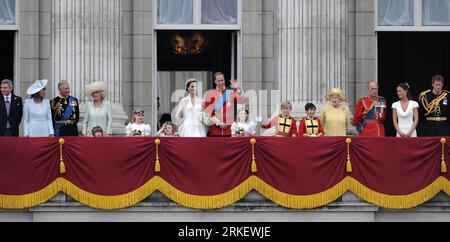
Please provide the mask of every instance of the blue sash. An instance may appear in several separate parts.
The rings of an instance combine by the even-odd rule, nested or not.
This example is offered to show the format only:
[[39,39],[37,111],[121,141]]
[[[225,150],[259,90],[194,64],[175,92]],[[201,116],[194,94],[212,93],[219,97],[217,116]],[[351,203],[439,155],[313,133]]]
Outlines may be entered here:
[[[69,103],[67,106],[62,118],[61,119],[60,121],[65,121],[70,120],[71,115],[73,110],[73,105],[72,107],[71,103],[76,102],[75,98],[71,97],[68,98]],[[56,123],[54,133],[55,131],[55,136],[60,136],[60,128],[61,128],[66,124],[60,123]]]
[[223,106],[234,91],[230,90],[226,90],[226,92],[221,95],[221,101],[218,101],[215,106],[215,113],[217,114]]
[[[375,105],[368,113],[365,118],[365,119],[370,120],[375,120],[377,115],[377,114],[381,108]],[[366,124],[363,120],[360,125],[357,127],[357,131],[360,133],[362,133],[366,125]],[[384,103],[386,99],[379,97],[377,101],[377,102],[382,103]]]

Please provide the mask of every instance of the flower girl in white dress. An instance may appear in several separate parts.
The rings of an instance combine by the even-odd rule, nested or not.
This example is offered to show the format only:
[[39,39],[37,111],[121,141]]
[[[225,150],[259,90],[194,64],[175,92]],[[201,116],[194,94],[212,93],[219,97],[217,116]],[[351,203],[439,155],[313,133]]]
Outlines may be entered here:
[[416,129],[419,122],[419,104],[416,102],[411,100],[412,96],[410,92],[410,87],[408,83],[400,83],[397,87],[397,94],[400,100],[392,105],[393,115],[393,122],[394,126],[397,131],[397,137],[417,137]]
[[245,110],[239,110],[238,114],[238,118],[237,122],[234,122],[231,129],[232,129],[232,137],[244,137],[255,136],[256,134],[256,125],[254,122],[250,122],[248,121],[249,117],[249,111]]
[[129,137],[137,137],[150,136],[151,132],[151,126],[147,124],[144,123],[144,111],[142,110],[134,110],[131,122],[126,127],[126,135]]

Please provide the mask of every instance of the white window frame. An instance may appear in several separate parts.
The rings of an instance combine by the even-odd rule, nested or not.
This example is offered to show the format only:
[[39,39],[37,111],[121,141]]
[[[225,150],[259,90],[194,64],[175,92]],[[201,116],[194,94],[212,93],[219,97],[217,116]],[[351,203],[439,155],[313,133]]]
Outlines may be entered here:
[[404,31],[415,32],[445,32],[450,31],[450,26],[427,26],[423,25],[423,0],[414,0],[414,26],[378,26],[378,0],[374,0],[375,8],[375,32],[386,31],[393,31],[400,32]]
[[15,0],[15,24],[13,25],[1,25],[0,23],[0,30],[19,30],[19,25],[20,4],[20,0]]
[[193,24],[158,24],[158,9],[157,0],[154,0],[153,3],[154,14],[153,15],[153,26],[155,30],[240,30],[242,23],[242,0],[237,0],[237,24],[201,24],[201,10],[202,12],[201,0],[193,0]]
[[19,33],[20,19],[20,0],[15,0],[15,24],[13,25],[0,25],[0,31],[15,31],[15,39],[14,44],[15,42],[14,51],[14,74],[13,78],[14,84],[14,93],[19,94],[21,90],[20,85],[20,65],[20,37]]

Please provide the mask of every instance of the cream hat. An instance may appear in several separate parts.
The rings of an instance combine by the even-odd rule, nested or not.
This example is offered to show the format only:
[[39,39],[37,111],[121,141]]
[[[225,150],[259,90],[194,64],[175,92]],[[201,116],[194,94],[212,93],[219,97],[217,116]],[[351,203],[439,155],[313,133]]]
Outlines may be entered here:
[[332,88],[328,94],[326,95],[326,99],[329,100],[331,99],[331,96],[335,95],[339,96],[342,100],[342,101],[346,101],[347,99],[347,97],[343,94],[342,90],[341,90],[337,88]]
[[48,80],[44,79],[45,80],[38,80],[31,86],[27,89],[27,93],[28,95],[32,95],[37,93],[41,91],[41,90],[45,88],[48,83]]
[[98,91],[102,91],[106,92],[107,90],[107,83],[102,81],[98,82],[94,82],[90,84],[85,87],[85,95],[89,97],[91,97],[94,92]]

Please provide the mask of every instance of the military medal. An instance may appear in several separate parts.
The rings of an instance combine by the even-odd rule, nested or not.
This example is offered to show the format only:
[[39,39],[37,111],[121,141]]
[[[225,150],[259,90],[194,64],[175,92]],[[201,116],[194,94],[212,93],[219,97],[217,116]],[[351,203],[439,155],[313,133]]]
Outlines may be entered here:
[[232,106],[231,102],[228,102],[227,105],[228,108],[231,108]]

